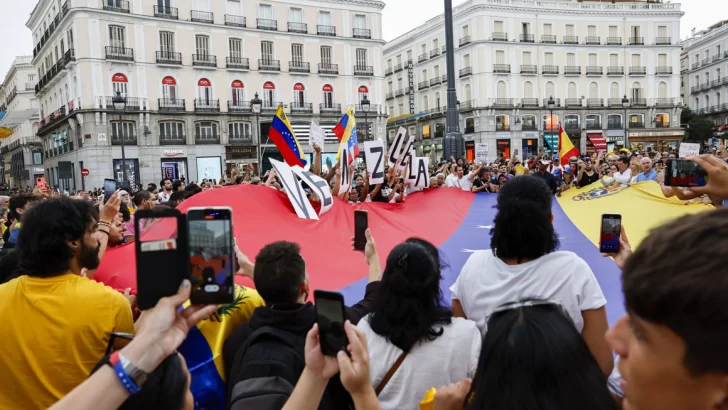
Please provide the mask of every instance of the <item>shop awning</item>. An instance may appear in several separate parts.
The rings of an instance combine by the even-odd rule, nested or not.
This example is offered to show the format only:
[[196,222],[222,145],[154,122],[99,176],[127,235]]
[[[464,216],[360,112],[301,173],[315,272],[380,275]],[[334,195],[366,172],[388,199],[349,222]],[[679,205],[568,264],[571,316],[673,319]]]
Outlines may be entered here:
[[601,133],[590,133],[586,135],[588,136],[587,137],[592,143],[597,150],[606,150],[607,148],[607,143],[605,139],[602,135]]

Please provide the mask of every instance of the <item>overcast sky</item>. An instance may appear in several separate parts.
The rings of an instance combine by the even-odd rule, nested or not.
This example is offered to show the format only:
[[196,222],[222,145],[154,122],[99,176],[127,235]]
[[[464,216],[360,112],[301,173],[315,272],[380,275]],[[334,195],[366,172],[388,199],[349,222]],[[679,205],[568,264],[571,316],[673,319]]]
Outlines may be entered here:
[[[15,56],[22,55],[32,55],[33,46],[31,32],[24,26],[37,0],[0,0],[0,8],[3,24],[0,25],[0,38],[4,39],[0,48],[0,78],[4,78]],[[387,4],[383,12],[384,16],[384,39],[389,40],[414,28],[442,12],[443,8],[443,0],[384,0]],[[721,13],[726,10],[724,0],[682,0],[682,10],[686,13],[681,22],[681,38],[687,37],[692,28],[703,29],[715,23],[721,18],[728,18],[728,16]],[[453,0],[454,6],[463,3],[463,0]],[[717,17],[710,10],[722,14]]]

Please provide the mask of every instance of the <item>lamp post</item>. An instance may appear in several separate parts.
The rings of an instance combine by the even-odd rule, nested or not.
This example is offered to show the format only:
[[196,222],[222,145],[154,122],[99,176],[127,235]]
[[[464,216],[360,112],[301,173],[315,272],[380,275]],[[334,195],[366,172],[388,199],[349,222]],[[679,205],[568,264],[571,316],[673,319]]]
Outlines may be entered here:
[[[549,109],[550,113],[549,119],[548,123],[550,131],[553,132],[553,111],[556,103],[552,95],[551,97],[550,95],[547,105]],[[547,145],[546,140],[546,134],[544,131],[544,151]],[[551,150],[550,145],[549,147],[549,153]]]
[[360,103],[362,108],[363,113],[364,111],[365,123],[365,140],[369,142],[369,130],[368,117],[368,113],[370,110],[371,105],[369,100],[366,94],[365,93]]
[[622,104],[624,108],[624,142],[625,148],[630,149],[628,136],[627,119],[627,109],[629,105],[629,100],[625,94],[622,100]]
[[119,123],[117,129],[120,136],[120,140],[122,160],[122,188],[125,183],[129,183],[126,172],[127,168],[126,167],[125,148],[122,122],[123,118],[122,116],[125,110],[127,101],[126,97],[121,95],[121,91],[117,91],[115,96],[112,98],[112,102],[116,111],[118,112],[119,116]]
[[257,136],[256,135],[257,145],[258,175],[261,176],[262,174],[262,161],[261,142],[260,127],[259,116],[261,112],[262,108],[262,101],[259,97],[257,91],[251,101],[251,105],[252,111],[256,116],[256,120]]

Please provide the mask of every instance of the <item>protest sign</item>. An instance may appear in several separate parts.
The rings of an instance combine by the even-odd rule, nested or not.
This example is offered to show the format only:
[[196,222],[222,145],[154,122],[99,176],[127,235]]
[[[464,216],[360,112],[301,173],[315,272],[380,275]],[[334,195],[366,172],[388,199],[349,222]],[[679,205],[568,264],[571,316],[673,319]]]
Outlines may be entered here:
[[417,163],[416,172],[415,171],[416,176],[414,185],[419,188],[429,188],[429,183],[430,179],[428,171],[429,169],[429,157],[416,157],[416,161],[411,161]]
[[401,160],[399,164],[396,169],[401,170],[405,169],[413,155],[413,148],[415,136],[410,134],[406,144],[404,144],[401,153]]
[[404,127],[400,127],[391,145],[389,150],[389,154],[387,159],[389,167],[392,167],[400,156],[403,146],[405,143],[406,130]]
[[700,143],[684,143],[684,142],[680,144],[679,153],[679,158],[685,158],[699,155],[700,147]]
[[404,181],[408,184],[413,182],[416,180],[418,163],[417,160],[419,158],[414,155],[414,149],[412,149],[408,155],[409,160],[407,165],[405,165],[404,172]]
[[277,173],[282,183],[286,193],[298,217],[304,219],[310,219],[319,220],[318,216],[310,203],[302,186],[290,166],[285,163],[269,158],[271,164]]
[[350,169],[348,163],[348,158],[350,154],[347,149],[341,149],[340,164],[341,175],[339,191],[335,194],[338,196],[345,192],[349,191],[351,183],[351,176]]
[[324,143],[325,134],[324,130],[320,127],[314,122],[312,120],[310,127],[310,144],[313,148],[316,144],[323,149]]
[[365,158],[368,174],[369,172],[369,184],[379,184],[383,183],[384,171],[384,154],[383,141],[379,140],[374,141],[368,141],[364,143],[365,154]]
[[319,215],[322,215],[328,211],[333,205],[333,196],[328,182],[324,179],[310,172],[303,169],[299,166],[295,166],[291,168],[305,184],[306,183],[316,194],[321,203],[321,206],[319,211]]
[[488,144],[486,143],[476,143],[475,146],[475,162],[479,164],[482,163],[487,163],[488,161]]

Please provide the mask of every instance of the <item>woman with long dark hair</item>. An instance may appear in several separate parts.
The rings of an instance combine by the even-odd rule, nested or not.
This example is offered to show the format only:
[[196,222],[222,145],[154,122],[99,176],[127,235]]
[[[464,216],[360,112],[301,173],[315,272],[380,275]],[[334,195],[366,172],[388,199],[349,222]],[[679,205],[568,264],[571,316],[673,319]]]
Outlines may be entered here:
[[618,410],[619,406],[607,390],[607,380],[582,338],[576,330],[567,312],[557,303],[534,300],[502,306],[494,311],[487,324],[487,333],[484,339],[477,371],[465,401],[465,410],[497,410],[508,409],[531,410]]
[[554,217],[551,211],[553,197],[547,185],[538,177],[520,176],[512,179],[500,189],[497,200],[497,212],[491,232],[490,249],[473,253],[463,267],[458,278],[451,288],[453,296],[452,305],[454,316],[474,319],[482,334],[486,335],[486,319],[497,307],[509,302],[531,298],[560,301],[566,310],[605,374],[610,374],[613,366],[612,352],[604,337],[608,327],[606,312],[606,300],[592,271],[586,262],[573,252],[557,251],[559,240],[552,223]]
[[371,313],[360,321],[358,326],[366,336],[371,360],[370,378],[383,409],[416,409],[426,390],[431,387],[452,383],[474,375],[481,344],[481,338],[474,322],[460,318],[453,318],[450,310],[443,301],[440,288],[441,264],[437,247],[422,239],[413,238],[395,247],[389,254],[382,277],[380,291]]

